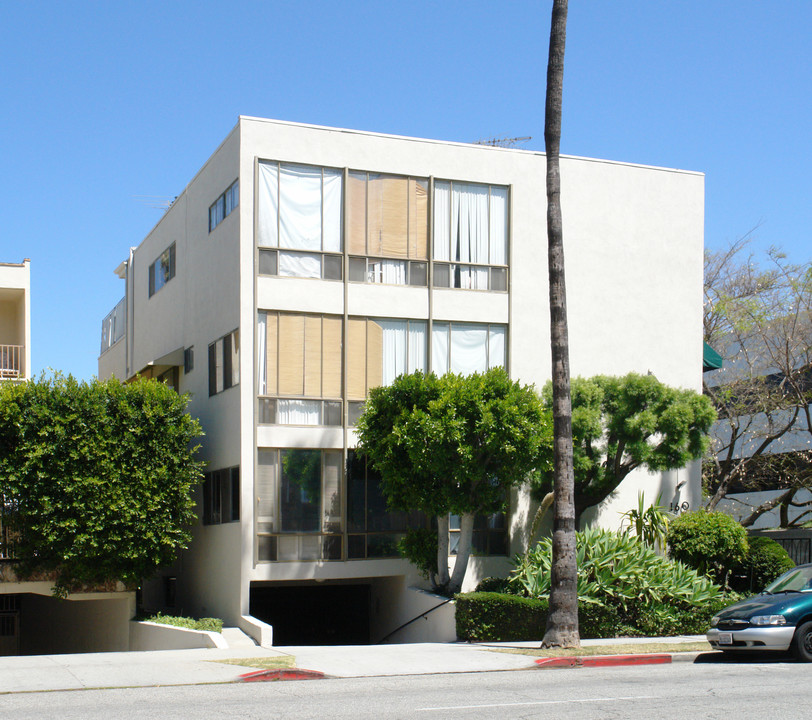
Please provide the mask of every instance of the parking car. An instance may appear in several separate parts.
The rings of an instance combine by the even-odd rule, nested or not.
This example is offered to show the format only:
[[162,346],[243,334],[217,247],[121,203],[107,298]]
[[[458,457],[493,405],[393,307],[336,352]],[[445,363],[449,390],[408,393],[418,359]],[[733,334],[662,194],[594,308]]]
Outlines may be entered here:
[[724,609],[711,620],[711,626],[706,635],[708,642],[716,649],[726,651],[766,650],[791,651],[800,660],[812,663],[812,564],[798,566],[782,575],[765,588],[761,594],[736,603]]

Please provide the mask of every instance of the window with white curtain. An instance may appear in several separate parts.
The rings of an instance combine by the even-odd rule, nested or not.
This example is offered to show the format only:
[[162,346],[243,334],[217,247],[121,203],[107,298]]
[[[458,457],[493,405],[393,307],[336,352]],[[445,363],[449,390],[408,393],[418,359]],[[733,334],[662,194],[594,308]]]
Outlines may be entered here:
[[352,400],[363,400],[371,387],[391,384],[400,374],[427,370],[427,322],[423,320],[380,319],[350,318],[348,328],[348,378],[347,397]]
[[441,287],[492,290],[507,290],[506,269],[492,266],[506,266],[508,237],[507,218],[508,187],[446,181],[434,181],[434,228],[433,249],[435,264],[434,286]]
[[476,372],[485,372],[492,367],[506,367],[506,325],[451,322],[434,322],[432,328],[432,371],[438,375],[450,372],[466,375]]
[[263,161],[259,163],[258,184],[258,213],[257,243],[262,247],[301,251],[341,253],[342,196],[343,174],[341,170],[335,169]]

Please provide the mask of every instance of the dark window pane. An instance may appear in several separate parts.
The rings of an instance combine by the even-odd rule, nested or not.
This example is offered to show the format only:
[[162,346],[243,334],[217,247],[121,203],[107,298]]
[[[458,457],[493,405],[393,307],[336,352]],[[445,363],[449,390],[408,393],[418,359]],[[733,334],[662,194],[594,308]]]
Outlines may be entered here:
[[366,258],[349,258],[349,280],[353,282],[366,282]]
[[357,422],[364,410],[364,401],[354,401],[348,403],[348,422],[350,426],[355,426]]
[[366,555],[365,551],[366,541],[366,535],[348,535],[348,559],[365,559]]
[[239,521],[240,517],[240,493],[239,470],[238,466],[231,469],[231,513],[228,519],[230,521]]
[[497,268],[495,267],[490,269],[490,289],[493,291],[507,291],[507,268]]
[[366,532],[365,515],[366,492],[365,463],[354,451],[348,451],[346,479],[347,485],[347,527],[350,532]]
[[397,546],[400,536],[393,534],[372,534],[367,537],[367,556],[370,558],[388,558],[399,557]]
[[449,265],[441,264],[435,264],[434,266],[433,283],[435,287],[445,288],[449,287],[450,274],[449,271]]
[[216,343],[212,343],[208,349],[208,364],[209,386],[209,395],[212,396],[217,393],[217,373],[216,350]]
[[339,535],[329,535],[322,538],[322,556],[324,560],[342,560],[342,537]]
[[274,276],[278,274],[278,255],[276,250],[259,250],[258,261],[258,271],[260,275],[269,275]]
[[329,426],[341,426],[341,402],[336,402],[324,401],[324,415],[323,424]]
[[281,497],[280,501],[281,521],[282,532],[317,532],[320,528],[321,484],[321,452],[317,450],[297,450],[281,450]]
[[428,268],[427,263],[421,262],[411,262],[409,272],[409,284],[413,286],[427,286]]
[[232,335],[230,334],[223,338],[223,385],[224,389],[232,388],[232,353],[231,349],[232,345]]
[[194,352],[193,347],[184,349],[184,374],[187,374],[193,370],[194,366]]
[[258,538],[258,560],[262,562],[272,562],[277,560],[277,541],[276,537],[260,536]]
[[340,256],[325,255],[323,258],[323,275],[324,279],[342,280],[342,266],[343,258]]
[[258,419],[259,424],[276,424],[276,399],[259,398]]

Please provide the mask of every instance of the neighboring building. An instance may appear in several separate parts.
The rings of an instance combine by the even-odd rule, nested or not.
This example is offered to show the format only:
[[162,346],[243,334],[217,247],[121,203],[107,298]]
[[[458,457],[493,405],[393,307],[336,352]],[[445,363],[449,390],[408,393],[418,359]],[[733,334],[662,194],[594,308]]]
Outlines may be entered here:
[[[190,409],[203,425],[202,455],[208,464],[192,546],[156,587],[145,588],[144,603],[158,610],[218,616],[251,632],[250,614],[273,625],[276,642],[357,642],[381,640],[436,601],[408,588],[420,582],[410,565],[397,557],[393,547],[411,519],[386,512],[374,475],[355,457],[353,428],[369,388],[415,369],[466,373],[504,364],[513,378],[541,387],[550,376],[544,154],[535,152],[425,140],[243,117],[150,233],[115,271],[125,282],[125,297],[103,323],[99,377],[158,376],[191,396]],[[561,160],[572,374],[652,372],[663,382],[700,391],[704,177],[697,173],[564,156]],[[534,509],[525,491],[511,495],[508,515],[482,519],[465,587],[484,576],[507,572],[509,556],[522,550]],[[699,504],[699,466],[695,463],[687,471],[631,475],[592,518],[614,527],[643,487],[648,498]],[[419,638],[423,620],[392,636],[399,640]]]
[[23,380],[31,377],[30,328],[30,259],[25,259],[21,264],[0,262],[0,380]]
[[[47,577],[21,582],[15,575],[14,537],[3,521],[4,500],[0,494],[0,655],[33,654],[106,650],[127,650],[129,646],[129,619],[133,616],[134,594],[105,587],[103,592],[84,592],[71,594],[67,603],[51,597],[52,581]],[[31,378],[30,277],[29,259],[20,264],[0,263],[0,381],[20,382]]]

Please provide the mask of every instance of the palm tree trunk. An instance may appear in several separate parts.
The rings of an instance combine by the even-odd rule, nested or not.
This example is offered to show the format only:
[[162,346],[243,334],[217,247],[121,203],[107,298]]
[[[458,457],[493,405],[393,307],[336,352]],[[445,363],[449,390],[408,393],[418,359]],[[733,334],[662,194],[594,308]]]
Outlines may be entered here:
[[554,0],[553,4],[547,77],[545,119],[548,261],[551,328],[554,434],[554,517],[550,599],[546,630],[542,646],[579,647],[574,490],[569,358],[563,243],[559,157],[563,90],[563,74],[567,13],[567,0]]

